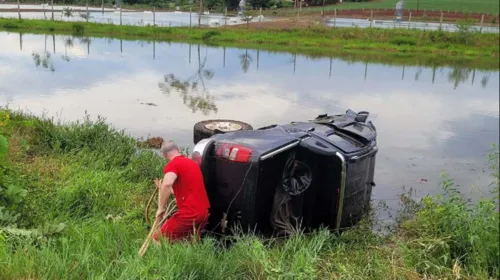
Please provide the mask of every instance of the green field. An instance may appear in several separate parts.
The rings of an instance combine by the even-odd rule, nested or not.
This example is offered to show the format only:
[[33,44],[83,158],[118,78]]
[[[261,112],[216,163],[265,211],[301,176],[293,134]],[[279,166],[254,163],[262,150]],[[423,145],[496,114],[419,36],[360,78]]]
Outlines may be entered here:
[[[418,10],[431,10],[455,12],[469,12],[491,14],[499,14],[499,8],[500,0],[420,0],[406,0],[404,6],[404,10],[416,10],[418,5]],[[371,2],[346,2],[336,5],[329,6],[324,10],[343,9],[395,9],[396,3],[400,0],[376,0]],[[304,8],[304,11],[321,11],[322,7],[312,7],[310,8]]]
[[[265,240],[250,234],[236,234],[236,242],[231,248],[224,248],[216,239],[206,237],[202,241],[156,247],[152,243],[143,258],[137,254],[149,230],[143,214],[145,205],[154,187],[152,179],[161,176],[165,161],[150,150],[136,150],[137,141],[114,129],[102,119],[62,125],[50,120],[0,108],[0,279],[222,279],[381,279],[498,279],[500,275],[499,229],[498,194],[499,187],[498,158],[498,146],[490,151],[491,193],[478,203],[472,205],[454,189],[455,183],[449,178],[443,175],[441,196],[414,199],[411,192],[401,189],[401,209],[394,225],[383,234],[372,231],[373,226],[383,226],[373,215],[367,215],[363,222],[339,235],[325,230],[307,234],[298,233],[290,238]],[[152,216],[157,206],[152,205]]]

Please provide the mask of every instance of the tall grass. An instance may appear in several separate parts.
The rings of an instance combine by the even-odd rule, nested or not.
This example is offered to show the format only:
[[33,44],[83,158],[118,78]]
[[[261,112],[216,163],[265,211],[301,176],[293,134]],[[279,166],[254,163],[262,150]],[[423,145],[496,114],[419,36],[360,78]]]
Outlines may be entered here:
[[454,182],[444,175],[442,183],[443,194],[439,196],[428,196],[418,201],[405,194],[401,202],[406,211],[390,231],[384,234],[372,231],[373,226],[380,222],[372,212],[358,225],[338,235],[322,229],[310,234],[299,234],[288,239],[263,240],[256,235],[237,233],[231,246],[224,246],[224,242],[207,236],[199,242],[151,245],[144,257],[138,257],[137,253],[149,229],[143,218],[144,204],[153,188],[151,179],[161,175],[161,168],[165,162],[153,152],[136,150],[136,141],[105,123],[104,119],[91,120],[87,117],[80,123],[64,124],[0,108],[0,116],[9,115],[9,122],[0,125],[0,135],[4,135],[8,142],[8,151],[2,165],[6,171],[2,185],[14,185],[26,191],[26,195],[8,205],[18,218],[0,223],[0,279],[261,279],[424,279],[496,279],[500,276],[498,242],[499,237],[498,191],[498,146],[491,152],[493,178],[492,193],[477,203],[468,202],[454,187]]

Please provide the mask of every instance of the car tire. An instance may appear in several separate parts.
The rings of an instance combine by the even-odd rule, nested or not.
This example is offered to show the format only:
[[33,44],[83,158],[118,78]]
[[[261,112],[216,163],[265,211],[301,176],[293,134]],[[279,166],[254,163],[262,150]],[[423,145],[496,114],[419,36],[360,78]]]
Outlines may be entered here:
[[223,134],[229,132],[248,130],[253,130],[253,128],[250,124],[243,122],[234,120],[218,119],[213,120],[209,120],[198,122],[194,125],[193,138],[194,144],[197,144],[200,140],[208,138],[216,134]]

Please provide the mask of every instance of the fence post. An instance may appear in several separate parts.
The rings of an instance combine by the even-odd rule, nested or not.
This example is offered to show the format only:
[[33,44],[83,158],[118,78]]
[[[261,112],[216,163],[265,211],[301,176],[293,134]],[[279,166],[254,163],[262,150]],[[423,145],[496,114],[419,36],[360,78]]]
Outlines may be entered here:
[[104,16],[104,0],[102,0],[101,4],[102,6],[102,13]]
[[51,10],[52,16],[51,14],[52,20],[53,22],[54,20],[54,13],[53,0],[51,0]]
[[227,25],[227,7],[225,7],[225,25]]
[[337,9],[334,9],[334,29],[336,26],[336,21],[337,13]]
[[372,27],[373,19],[373,10],[371,10],[370,21],[370,29]]
[[409,12],[409,16],[408,29],[410,29],[411,22],[412,14],[413,13]]
[[120,26],[122,26],[122,7],[120,4]]
[[189,25],[191,29],[192,26],[192,6],[190,6],[189,14],[190,24]]
[[297,18],[301,17],[300,16],[300,13],[302,4],[302,0],[298,0],[299,2],[299,9],[297,11]]
[[260,7],[259,18],[259,22],[261,22],[262,14],[262,7]]
[[86,2],[86,22],[90,21],[89,20],[89,16],[88,5],[88,0]]
[[203,2],[204,1],[200,0],[199,13],[198,23],[198,27],[202,26],[201,25],[201,21],[202,9]]
[[443,17],[443,13],[441,11],[440,23],[439,28],[441,31],[442,27]]
[[19,21],[21,19],[20,4],[20,0],[17,0],[18,11],[18,15]]
[[479,33],[483,32],[482,31],[483,24],[484,20],[484,13],[481,17],[481,20]]
[[153,26],[157,25],[155,23],[155,6],[153,6]]

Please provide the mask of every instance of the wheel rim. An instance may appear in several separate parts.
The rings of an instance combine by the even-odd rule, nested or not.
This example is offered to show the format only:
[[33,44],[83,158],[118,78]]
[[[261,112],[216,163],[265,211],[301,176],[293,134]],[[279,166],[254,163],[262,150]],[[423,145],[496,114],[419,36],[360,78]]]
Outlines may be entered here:
[[205,125],[205,129],[206,128],[213,131],[217,129],[221,131],[226,132],[241,130],[242,128],[242,126],[238,124],[230,122],[223,122],[225,121],[219,122],[220,121],[215,121]]

